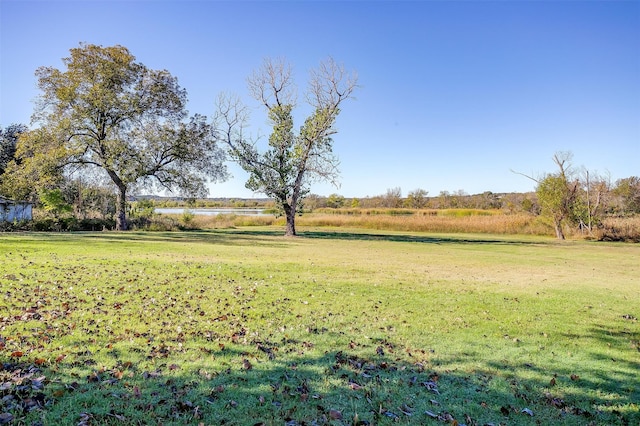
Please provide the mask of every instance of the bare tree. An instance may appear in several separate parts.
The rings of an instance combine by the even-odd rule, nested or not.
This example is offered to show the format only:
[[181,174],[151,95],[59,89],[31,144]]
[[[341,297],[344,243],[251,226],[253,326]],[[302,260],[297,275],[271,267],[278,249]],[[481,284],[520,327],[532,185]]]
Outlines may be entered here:
[[388,188],[385,194],[382,196],[383,200],[384,207],[391,208],[397,208],[402,206],[402,191],[400,187],[395,187],[393,188]]
[[286,236],[296,235],[295,217],[301,206],[301,201],[308,192],[310,183],[316,180],[327,181],[337,186],[338,172],[338,159],[333,153],[333,137],[337,132],[334,125],[340,110],[340,105],[352,96],[357,86],[357,77],[330,58],[311,71],[308,88],[305,94],[306,101],[313,111],[306,119],[298,132],[294,131],[293,111],[297,101],[297,92],[291,67],[286,61],[269,59],[264,61],[262,67],[253,73],[248,80],[249,92],[266,110],[272,130],[266,151],[260,153],[256,141],[249,139],[244,133],[249,119],[248,110],[237,97],[221,95],[218,100],[214,120],[215,137],[228,145],[230,155],[250,176],[246,184],[247,188],[274,198],[286,217]]
[[576,218],[579,222],[581,230],[586,230],[590,235],[594,228],[598,226],[601,221],[604,211],[608,205],[611,192],[611,185],[609,177],[600,175],[583,168],[581,175],[581,185],[582,189],[579,200],[576,204]]

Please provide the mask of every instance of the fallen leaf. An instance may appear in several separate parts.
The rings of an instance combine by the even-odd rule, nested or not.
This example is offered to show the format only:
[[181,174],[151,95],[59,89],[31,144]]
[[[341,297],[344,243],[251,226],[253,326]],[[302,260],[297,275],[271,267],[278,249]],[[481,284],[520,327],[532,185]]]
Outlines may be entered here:
[[555,378],[552,378],[550,381],[550,386],[552,386],[552,387],[556,385],[556,381]]
[[426,381],[428,382],[423,382],[422,385],[432,392],[437,394],[440,395],[437,384],[433,381]]
[[530,416],[534,416],[534,415],[533,411],[528,408],[525,408],[521,410],[521,413],[526,414]]
[[394,420],[394,421],[399,420],[399,416],[396,414],[390,411],[385,411],[383,414],[388,417]]
[[341,411],[332,409],[332,410],[329,411],[329,417],[334,420],[340,420],[342,419],[342,415]]
[[358,390],[362,389],[362,386],[354,382],[349,382],[348,387],[353,390]]
[[425,414],[429,417],[434,418],[432,419],[437,419],[438,417],[438,415],[434,413],[429,411],[425,411]]
[[581,378],[579,376],[575,374],[571,374],[570,379],[573,381],[577,381]]
[[411,407],[406,404],[401,405],[403,406],[398,407],[398,410],[402,412],[404,415],[408,416],[412,416],[414,411],[412,407]]
[[10,413],[0,413],[0,424],[7,424],[13,421],[14,418],[12,414]]

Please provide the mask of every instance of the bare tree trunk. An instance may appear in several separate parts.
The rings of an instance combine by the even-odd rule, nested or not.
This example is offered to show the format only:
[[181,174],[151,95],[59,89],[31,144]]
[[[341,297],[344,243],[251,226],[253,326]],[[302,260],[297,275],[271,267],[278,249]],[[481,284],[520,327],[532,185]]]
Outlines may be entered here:
[[288,204],[283,204],[283,208],[285,212],[286,221],[285,236],[291,237],[292,236],[296,236],[295,221],[296,209]]
[[118,191],[116,207],[116,230],[120,231],[124,231],[128,230],[128,225],[126,217],[126,189],[127,189],[125,185],[118,185]]
[[556,236],[558,239],[563,240],[565,239],[565,236],[562,230],[562,220],[554,219],[554,225]]
[[590,171],[586,170],[586,197],[587,205],[588,223],[587,227],[590,234],[591,234],[592,228],[592,213],[591,209],[590,190],[590,185],[589,172]]

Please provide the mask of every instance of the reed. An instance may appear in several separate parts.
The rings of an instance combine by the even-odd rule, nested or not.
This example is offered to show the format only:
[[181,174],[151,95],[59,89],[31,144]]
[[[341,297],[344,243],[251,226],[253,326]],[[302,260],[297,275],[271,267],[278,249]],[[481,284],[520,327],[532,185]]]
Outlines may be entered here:
[[636,216],[632,217],[611,217],[604,220],[600,229],[596,232],[596,236],[599,240],[620,241],[640,242],[640,216]]
[[298,226],[315,226],[354,227],[370,229],[421,232],[460,233],[528,234],[537,235],[548,235],[550,231],[547,226],[538,222],[534,216],[523,214],[508,215],[502,214],[478,215],[450,214],[431,214],[427,211],[420,211],[416,214],[399,216],[395,215],[364,214],[353,215],[317,214],[304,215],[297,220]]
[[[226,229],[244,226],[267,226],[284,224],[284,218],[278,218],[269,215],[259,216],[229,214],[207,215],[162,214],[164,215],[156,215],[152,220],[149,228],[153,230],[172,230],[178,227],[183,230],[220,229]],[[161,228],[164,223],[168,223],[179,224],[172,229],[168,227]]]

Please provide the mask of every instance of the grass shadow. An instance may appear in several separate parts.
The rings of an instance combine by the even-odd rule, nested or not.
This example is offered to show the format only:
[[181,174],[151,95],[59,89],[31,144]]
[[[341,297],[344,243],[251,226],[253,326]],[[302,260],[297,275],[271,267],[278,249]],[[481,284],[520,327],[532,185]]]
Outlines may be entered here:
[[76,242],[80,244],[94,243],[196,243],[235,246],[254,246],[279,247],[286,243],[269,237],[279,235],[275,231],[271,233],[253,233],[224,230],[205,230],[203,231],[138,231],[116,232],[84,232],[62,233],[30,233],[22,235],[34,240],[41,240],[49,242],[62,241],[66,244]]
[[451,234],[446,236],[422,234],[423,235],[396,233],[377,233],[330,231],[305,231],[301,233],[302,237],[313,239],[331,239],[346,240],[369,241],[385,241],[409,243],[434,244],[479,244],[522,245],[539,245],[543,243],[539,241],[528,241],[520,239],[504,238],[469,237],[468,235],[461,235]]
[[[574,379],[570,370],[541,371],[529,364],[485,362],[485,370],[466,372],[447,368],[459,361],[455,359],[432,361],[433,354],[427,351],[409,350],[387,340],[377,341],[362,345],[353,342],[326,352],[317,353],[310,341],[283,338],[278,343],[251,339],[242,344],[203,342],[198,354],[191,353],[191,362],[184,362],[184,350],[173,342],[140,349],[147,352],[148,365],[141,368],[129,362],[131,354],[118,352],[110,365],[95,364],[89,351],[71,363],[60,362],[37,367],[21,365],[20,369],[33,372],[28,379],[19,382],[37,390],[35,395],[5,390],[5,394],[40,400],[43,406],[34,407],[44,424],[71,425],[151,424],[282,425],[296,426],[310,425],[479,424],[510,424],[529,425],[548,424],[583,425],[615,424],[630,425],[640,419],[638,412],[628,408],[633,406],[632,394],[623,395],[616,401],[595,398],[585,391],[604,387],[615,390],[631,384],[631,378],[624,383],[609,379],[604,385],[599,378],[582,377]],[[46,375],[46,398],[31,378]],[[32,419],[15,413],[16,424]],[[18,367],[3,363],[4,372]],[[182,353],[174,359],[173,351]],[[600,408],[612,405],[609,411]]]

